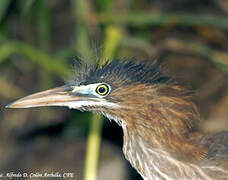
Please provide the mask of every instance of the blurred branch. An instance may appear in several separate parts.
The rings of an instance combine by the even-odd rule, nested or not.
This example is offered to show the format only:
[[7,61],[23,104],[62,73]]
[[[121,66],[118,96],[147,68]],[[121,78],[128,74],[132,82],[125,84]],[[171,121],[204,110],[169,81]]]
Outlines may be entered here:
[[114,57],[115,51],[120,42],[123,36],[123,29],[117,26],[111,25],[107,27],[105,33],[106,33],[105,36],[106,38],[104,44],[104,48],[102,58],[100,62],[101,67],[105,62],[107,60],[112,60]]
[[161,47],[166,48],[169,50],[171,50],[181,52],[187,52],[201,55],[202,56],[207,58],[216,65],[217,69],[218,68],[222,71],[227,75],[228,75],[228,53],[214,50],[204,44],[196,42],[185,42],[178,40],[172,38],[167,40],[161,44]]
[[20,54],[28,58],[28,60],[30,60],[38,64],[48,71],[49,72],[54,74],[60,76],[60,75],[64,77],[68,76],[70,73],[68,66],[64,63],[63,64],[63,60],[55,58],[47,54],[42,51],[35,48],[25,43],[13,41],[12,41],[4,43],[1,47],[0,45],[0,63],[8,59],[6,58],[8,57],[16,53],[16,54]]
[[130,12],[132,13],[117,15],[113,16],[113,14],[108,13],[104,13],[98,14],[98,21],[103,24],[112,23],[124,24],[129,25],[136,26],[157,25],[162,25],[169,24],[174,22],[176,25],[189,26],[202,25],[216,27],[224,29],[228,29],[228,20],[227,16],[217,15],[213,15],[191,14],[177,14],[149,13],[134,13]]
[[17,52],[18,48],[12,43],[4,43],[4,44],[0,46],[0,63],[6,60],[7,60],[8,57]]
[[57,75],[60,75],[64,77],[68,76],[70,74],[69,69],[67,65],[63,63],[65,61],[58,59],[54,58],[35,48],[26,44],[20,43],[19,45],[18,43],[19,51],[19,52],[25,56],[30,60],[37,63],[47,70],[49,72],[53,73]]
[[201,36],[207,40],[208,42],[215,43],[225,48],[226,48],[227,44],[227,39],[226,34],[223,30],[216,28],[203,26],[201,25],[195,27],[196,30],[200,35]]
[[131,47],[129,48],[134,48],[144,51],[147,55],[151,56],[155,54],[156,51],[154,46],[152,45],[146,40],[142,38],[130,36],[126,34],[126,35],[123,36],[120,42],[121,47],[122,46]]

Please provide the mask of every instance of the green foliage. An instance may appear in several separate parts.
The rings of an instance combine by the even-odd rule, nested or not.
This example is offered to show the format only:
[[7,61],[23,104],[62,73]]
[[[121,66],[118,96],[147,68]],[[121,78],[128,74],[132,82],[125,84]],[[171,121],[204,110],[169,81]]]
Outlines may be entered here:
[[224,29],[228,29],[228,23],[227,16],[219,15],[213,15],[191,14],[185,14],[169,13],[171,14],[163,13],[156,13],[132,12],[126,14],[113,16],[112,14],[108,13],[103,13],[99,15],[99,19],[101,24],[112,23],[123,24],[133,26],[163,26],[169,24],[173,24],[176,26],[185,26],[190,27],[198,25],[204,25],[210,27],[216,27]]
[[43,68],[47,70],[49,72],[59,76],[69,76],[70,71],[69,70],[68,65],[65,64],[63,60],[56,58],[53,57],[49,54],[45,53],[37,48],[35,48],[25,43],[19,42],[6,42],[6,43],[0,46],[0,63],[8,59],[8,57],[9,57],[14,54],[20,54],[24,56],[29,60],[39,65]]
[[105,11],[106,12],[110,11],[112,9],[113,1],[111,0],[98,0],[94,2],[96,3],[96,6],[98,11],[103,12]]
[[0,24],[2,21],[4,16],[7,12],[9,6],[11,2],[11,0],[1,0],[0,3]]

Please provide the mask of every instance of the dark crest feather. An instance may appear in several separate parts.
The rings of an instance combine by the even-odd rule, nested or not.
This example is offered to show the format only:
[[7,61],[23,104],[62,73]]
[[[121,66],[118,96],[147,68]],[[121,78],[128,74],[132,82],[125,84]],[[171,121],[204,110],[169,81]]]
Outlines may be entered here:
[[104,82],[108,83],[114,87],[117,83],[121,85],[127,85],[137,83],[149,84],[154,83],[159,83],[170,84],[172,81],[169,77],[163,74],[160,64],[155,61],[137,61],[133,59],[128,60],[124,60],[116,59],[112,61],[106,61],[105,64],[100,67],[98,63],[94,65],[89,65],[83,66],[86,68],[81,69],[74,81],[71,82],[71,84],[82,85],[86,85],[96,83]]

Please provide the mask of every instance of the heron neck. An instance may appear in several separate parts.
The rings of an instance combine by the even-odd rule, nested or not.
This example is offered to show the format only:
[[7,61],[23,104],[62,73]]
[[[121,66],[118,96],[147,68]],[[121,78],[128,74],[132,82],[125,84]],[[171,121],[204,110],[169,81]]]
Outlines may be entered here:
[[205,157],[206,151],[200,143],[201,132],[194,133],[195,123],[200,123],[200,116],[196,105],[191,100],[193,95],[186,89],[177,85],[160,85],[151,87],[142,94],[135,94],[135,97],[129,98],[129,103],[127,103],[133,107],[127,107],[123,105],[122,109],[117,113],[126,124],[128,130],[132,137],[140,137],[149,148],[156,148],[165,151],[177,159],[189,161],[199,160]]
[[[125,126],[123,127],[124,135],[124,142],[123,149],[126,159],[128,159],[132,165],[142,176],[145,180],[154,179],[205,179],[209,180],[210,179],[206,174],[200,167],[189,161],[183,159],[183,154],[179,154],[181,152],[176,150],[181,147],[176,144],[177,143],[173,143],[174,148],[161,143],[160,139],[154,138],[147,130],[146,132],[150,140],[143,135],[136,131],[132,131],[130,127]],[[167,137],[166,138],[167,141],[172,140]],[[189,144],[185,144],[182,146],[190,146]],[[200,153],[200,146],[198,146],[199,151]],[[192,155],[192,157],[196,157]]]
[[[206,155],[207,152],[204,146],[200,143],[203,136],[203,134],[199,132],[190,132],[180,135],[181,134],[176,134],[172,132],[162,132],[165,131],[161,129],[157,130],[153,128],[140,126],[141,125],[137,125],[137,127],[126,127],[124,128],[129,130],[124,130],[124,136],[125,136],[132,139],[133,137],[139,140],[140,140],[141,146],[138,147],[147,147],[147,149],[157,149],[165,152],[174,158],[178,160],[190,162],[198,161],[204,159]],[[135,141],[136,144],[140,142]],[[134,129],[134,131],[131,130]]]

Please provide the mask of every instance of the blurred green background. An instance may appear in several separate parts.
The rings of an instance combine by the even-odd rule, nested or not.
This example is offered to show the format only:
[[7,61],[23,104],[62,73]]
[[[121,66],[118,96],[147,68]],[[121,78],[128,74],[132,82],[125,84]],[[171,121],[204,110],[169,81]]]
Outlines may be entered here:
[[[54,0],[49,1],[43,0],[0,0],[0,102],[1,106],[0,117],[0,173],[8,172],[21,173],[25,172],[30,173],[56,172],[63,173],[67,172],[74,173],[74,178],[79,180],[83,177],[87,137],[90,131],[92,115],[88,113],[83,113],[65,108],[57,108],[53,107],[15,110],[5,109],[4,106],[12,100],[22,97],[28,94],[63,85],[65,80],[72,78],[75,72],[74,68],[79,60],[92,63],[100,59],[117,57],[122,58],[136,57],[139,61],[145,59],[149,61],[156,59],[164,64],[165,71],[180,81],[195,89],[197,102],[202,118],[201,129],[207,132],[212,132],[224,130],[228,130],[228,0],[222,0],[152,0],[78,0],[66,1]],[[103,123],[102,138],[99,161],[98,174],[98,179],[121,180],[137,180],[142,179],[122,156],[122,132],[121,128],[105,119]]]

